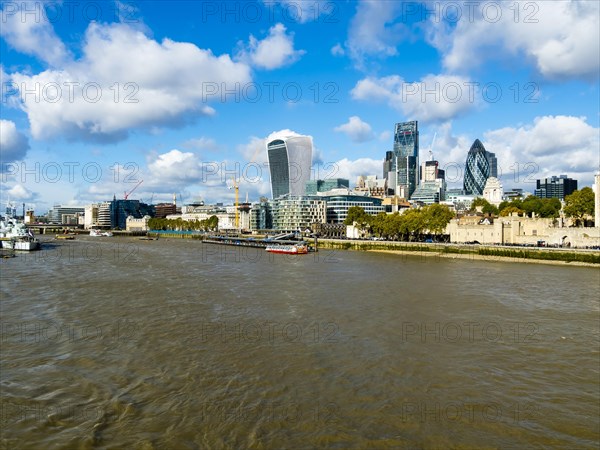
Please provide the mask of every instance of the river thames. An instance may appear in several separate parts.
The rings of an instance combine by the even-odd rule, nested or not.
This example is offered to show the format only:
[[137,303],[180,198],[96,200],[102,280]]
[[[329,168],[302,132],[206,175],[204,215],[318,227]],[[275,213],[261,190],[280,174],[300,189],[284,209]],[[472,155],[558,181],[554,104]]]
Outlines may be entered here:
[[600,353],[599,306],[600,268],[479,261],[329,250],[303,256],[272,255],[260,250],[210,245],[188,240],[143,241],[130,238],[78,238],[72,242],[47,242],[41,251],[1,260],[1,301],[2,333],[1,362],[2,449],[232,449],[499,448],[598,448],[600,436]]

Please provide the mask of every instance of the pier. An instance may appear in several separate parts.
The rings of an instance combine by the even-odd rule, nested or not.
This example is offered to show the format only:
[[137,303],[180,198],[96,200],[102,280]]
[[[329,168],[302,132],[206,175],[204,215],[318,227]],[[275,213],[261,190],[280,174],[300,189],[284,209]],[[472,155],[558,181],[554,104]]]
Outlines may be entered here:
[[203,243],[222,245],[239,246],[259,248],[265,248],[270,245],[292,245],[299,244],[308,245],[308,243],[304,241],[276,239],[270,238],[263,239],[245,238],[225,236],[207,236],[203,241]]

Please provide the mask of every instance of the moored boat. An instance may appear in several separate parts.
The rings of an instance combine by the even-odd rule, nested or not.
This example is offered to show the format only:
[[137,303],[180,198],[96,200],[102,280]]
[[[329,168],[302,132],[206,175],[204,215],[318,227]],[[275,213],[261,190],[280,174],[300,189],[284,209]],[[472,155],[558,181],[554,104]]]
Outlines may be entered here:
[[75,235],[73,234],[57,234],[55,237],[55,239],[60,240],[73,240],[75,239]]
[[31,230],[27,229],[24,223],[20,222],[10,217],[8,220],[0,222],[0,237],[2,244],[2,248],[17,250],[28,251],[35,250],[40,248],[40,244],[39,240],[35,238]]
[[299,254],[307,254],[308,250],[307,246],[302,244],[286,245],[278,245],[269,245],[265,248],[267,252],[283,254],[290,254],[294,255]]

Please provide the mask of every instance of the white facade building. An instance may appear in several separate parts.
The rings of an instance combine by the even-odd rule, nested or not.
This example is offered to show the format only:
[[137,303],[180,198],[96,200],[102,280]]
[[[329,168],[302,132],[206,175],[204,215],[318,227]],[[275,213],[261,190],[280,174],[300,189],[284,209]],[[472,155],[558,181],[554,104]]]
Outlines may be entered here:
[[494,177],[489,177],[486,182],[483,192],[483,198],[491,204],[497,207],[503,200],[504,193],[502,185],[498,179]]
[[126,220],[126,231],[149,231],[148,223],[151,218],[149,216],[145,216],[142,218],[135,218],[132,216],[128,216]]

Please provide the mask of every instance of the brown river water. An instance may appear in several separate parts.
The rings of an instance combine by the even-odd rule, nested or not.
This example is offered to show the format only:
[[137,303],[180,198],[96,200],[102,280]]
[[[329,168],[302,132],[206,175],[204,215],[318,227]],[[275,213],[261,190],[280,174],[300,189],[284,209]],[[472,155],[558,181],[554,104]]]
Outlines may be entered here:
[[78,238],[74,241],[48,241],[41,251],[1,260],[1,449],[429,449],[598,448],[600,436],[600,268],[464,260],[327,250],[304,256],[271,255],[262,250],[219,246],[186,240],[143,241],[131,238]]

